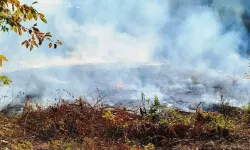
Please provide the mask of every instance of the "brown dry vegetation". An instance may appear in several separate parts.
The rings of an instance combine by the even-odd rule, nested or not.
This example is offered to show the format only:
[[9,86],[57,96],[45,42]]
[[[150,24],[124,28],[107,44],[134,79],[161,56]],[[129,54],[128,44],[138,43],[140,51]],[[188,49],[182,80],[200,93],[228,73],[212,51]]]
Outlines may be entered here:
[[3,114],[0,115],[0,145],[1,149],[14,149],[19,150],[38,149],[42,150],[56,149],[60,150],[67,149],[77,150],[78,149],[107,149],[122,150],[129,149],[133,150],[142,149],[218,149],[250,149],[249,145],[250,141],[249,119],[250,111],[246,109],[242,110],[237,108],[229,107],[228,114],[222,115],[217,112],[204,113],[201,109],[197,109],[197,113],[188,113],[173,109],[163,109],[158,113],[148,113],[143,115],[129,111],[124,108],[118,107],[109,108],[102,106],[92,106],[83,100],[79,99],[74,102],[68,102],[64,101],[55,106],[44,109],[37,106],[26,105],[23,113],[19,115],[14,115],[10,116]]

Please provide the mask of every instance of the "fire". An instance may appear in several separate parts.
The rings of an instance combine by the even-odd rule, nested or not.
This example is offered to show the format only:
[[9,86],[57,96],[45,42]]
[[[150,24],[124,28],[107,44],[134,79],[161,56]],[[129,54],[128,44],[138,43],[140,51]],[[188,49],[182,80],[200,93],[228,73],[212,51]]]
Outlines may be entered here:
[[123,90],[126,90],[125,86],[123,85],[121,81],[117,83],[116,82],[116,87]]

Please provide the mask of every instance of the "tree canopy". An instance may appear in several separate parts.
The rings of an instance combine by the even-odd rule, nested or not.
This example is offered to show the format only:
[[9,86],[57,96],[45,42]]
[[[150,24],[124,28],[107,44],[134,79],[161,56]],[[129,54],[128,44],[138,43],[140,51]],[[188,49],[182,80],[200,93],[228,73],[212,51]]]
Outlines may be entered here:
[[[16,33],[20,36],[24,35],[24,32],[28,38],[21,43],[20,44],[24,46],[31,51],[35,47],[39,47],[43,44],[44,40],[50,41],[49,42],[48,47],[56,49],[58,45],[62,45],[62,42],[58,40],[54,41],[52,40],[52,36],[50,32],[43,32],[39,30],[38,23],[37,23],[40,19],[43,23],[47,24],[47,21],[43,13],[37,11],[34,7],[34,5],[38,2],[36,1],[29,5],[20,3],[20,0],[1,0],[0,3],[0,30],[3,32],[8,32],[12,31]],[[7,76],[0,76],[0,80],[3,86],[4,85],[8,84],[11,82],[8,78]],[[0,54],[0,67],[2,67],[2,62],[4,61],[8,61],[4,54]],[[27,27],[23,25],[26,22],[34,22],[34,23],[31,27]]]

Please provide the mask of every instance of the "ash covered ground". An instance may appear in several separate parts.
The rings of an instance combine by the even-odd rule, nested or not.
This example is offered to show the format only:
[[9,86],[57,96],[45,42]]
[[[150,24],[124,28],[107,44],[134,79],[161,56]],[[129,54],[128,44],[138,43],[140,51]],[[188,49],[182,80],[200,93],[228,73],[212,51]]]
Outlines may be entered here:
[[204,74],[193,69],[181,70],[173,66],[166,64],[158,64],[138,65],[128,66],[113,64],[102,64],[100,65],[84,65],[72,66],[67,68],[63,67],[58,67],[43,69],[30,69],[23,71],[17,71],[8,74],[13,81],[13,83],[8,87],[3,87],[2,90],[1,106],[5,106],[10,103],[14,105],[22,103],[29,98],[33,99],[34,102],[47,106],[59,101],[59,99],[74,100],[80,96],[92,103],[94,103],[98,100],[102,99],[102,102],[112,105],[137,106],[141,104],[141,93],[145,93],[145,98],[153,99],[155,95],[158,96],[162,104],[177,107],[189,111],[195,108],[199,102],[203,102],[207,104],[220,102],[221,96],[232,105],[239,106],[247,103],[249,99],[249,86],[247,80],[242,75],[236,76],[222,74],[219,72],[214,72],[210,74]]

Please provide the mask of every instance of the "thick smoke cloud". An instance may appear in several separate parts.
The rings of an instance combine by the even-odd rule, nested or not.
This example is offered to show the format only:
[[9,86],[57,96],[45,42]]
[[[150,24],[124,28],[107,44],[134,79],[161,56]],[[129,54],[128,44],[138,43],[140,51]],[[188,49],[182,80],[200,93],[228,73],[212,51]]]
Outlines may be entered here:
[[[178,0],[158,1],[149,0],[147,1],[130,0],[126,1],[116,0],[103,0],[99,1],[93,0],[76,1],[58,0],[54,2],[48,1],[39,1],[37,8],[46,13],[50,25],[42,25],[42,29],[52,31],[56,38],[62,39],[65,43],[62,49],[58,50],[50,50],[46,47],[35,52],[31,53],[22,51],[23,55],[11,56],[11,61],[8,65],[15,61],[16,64],[15,69],[19,68],[16,61],[23,67],[33,67],[74,64],[113,62],[131,63],[138,62],[152,62],[157,61],[161,62],[170,61],[177,64],[186,63],[190,66],[198,63],[202,66],[216,69],[229,70],[241,68],[246,65],[244,61],[239,54],[241,51],[245,52],[241,46],[247,44],[242,38],[245,32],[244,27],[242,23],[241,16],[247,4],[239,1],[226,1],[222,0],[216,1],[195,1],[191,0],[183,1]],[[17,50],[15,49],[24,49],[19,47],[18,42],[14,46],[2,50],[8,54]],[[14,35],[4,41],[12,42],[22,40]],[[234,27],[227,29],[228,24],[235,24]],[[9,69],[7,65],[4,69]]]
[[[65,44],[57,50],[48,49],[46,45],[40,49],[31,52],[19,46],[24,37],[18,37],[11,33],[7,37],[4,33],[0,34],[3,55],[4,53],[11,61],[4,65],[3,71],[8,72],[30,68],[44,68],[59,66],[69,66],[58,69],[43,69],[43,71],[28,71],[27,75],[36,74],[46,88],[47,92],[53,88],[65,88],[78,94],[98,86],[109,88],[113,86],[118,82],[122,82],[126,88],[154,92],[163,98],[172,96],[178,97],[185,97],[191,101],[192,99],[208,101],[217,98],[212,94],[216,85],[221,84],[231,88],[231,80],[226,77],[234,75],[239,76],[247,72],[248,67],[247,53],[249,48],[248,43],[248,34],[246,26],[248,10],[250,3],[246,0],[237,1],[231,0],[153,0],[84,0],[80,1],[66,0],[57,0],[53,1],[43,0],[38,0],[37,9],[43,11],[48,19],[49,25],[39,24],[42,30],[51,31],[55,38],[61,39]],[[28,76],[16,76],[12,73],[16,89],[25,88]],[[164,65],[145,69],[124,69],[123,65],[135,68],[145,63],[165,64]],[[100,68],[91,66],[87,69],[80,69],[72,65],[97,64],[107,64]],[[182,94],[196,88],[200,90],[200,94],[193,94],[189,97]],[[239,80],[242,81],[239,91],[247,86],[245,80]],[[225,93],[230,93],[231,89],[227,88]],[[111,71],[113,67],[118,69],[115,71]],[[29,1],[23,0],[23,2],[32,3]]]

